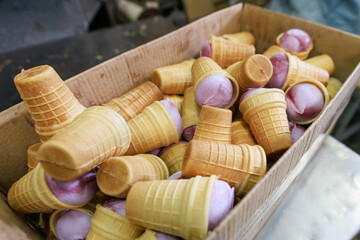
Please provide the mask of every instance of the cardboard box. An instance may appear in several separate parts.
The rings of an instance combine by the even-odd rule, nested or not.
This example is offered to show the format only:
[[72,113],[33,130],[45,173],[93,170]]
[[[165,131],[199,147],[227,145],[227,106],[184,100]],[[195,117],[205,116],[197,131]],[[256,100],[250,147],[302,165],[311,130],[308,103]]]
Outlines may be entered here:
[[[334,99],[329,104],[319,118],[309,127],[305,133],[277,162],[254,189],[239,203],[219,226],[209,237],[209,239],[249,239],[253,238],[282,198],[300,170],[301,158],[313,144],[317,136],[325,136],[329,133],[348,102],[360,76],[360,37],[331,28],[250,5],[239,4],[212,14],[160,38],[105,62],[73,77],[66,82],[80,102],[86,106],[98,105],[122,94],[150,78],[152,70],[158,67],[176,63],[197,56],[202,43],[209,38],[211,34],[218,35],[237,32],[243,30],[251,31],[256,36],[256,47],[257,53],[262,53],[266,48],[275,43],[275,39],[278,34],[290,28],[301,28],[312,36],[314,43],[314,49],[310,56],[326,53],[333,57],[336,67],[334,75],[345,83]],[[2,192],[6,194],[11,184],[25,174],[27,170],[26,150],[30,145],[39,141],[34,129],[33,122],[24,104],[22,103],[0,113],[0,184]],[[6,214],[1,214],[0,219],[7,219]],[[22,230],[26,232],[31,231],[22,225]],[[322,141],[321,137],[317,142],[318,147]]]

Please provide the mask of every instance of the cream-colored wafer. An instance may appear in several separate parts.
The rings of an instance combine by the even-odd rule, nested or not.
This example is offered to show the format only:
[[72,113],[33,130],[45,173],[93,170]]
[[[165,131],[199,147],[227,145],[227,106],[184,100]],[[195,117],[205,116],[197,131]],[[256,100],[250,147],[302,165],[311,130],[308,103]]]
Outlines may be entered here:
[[188,144],[187,142],[180,142],[178,143],[173,145],[167,148],[160,156],[160,157],[165,163],[169,170],[169,174],[170,176],[175,173],[181,171],[182,167],[183,158]]

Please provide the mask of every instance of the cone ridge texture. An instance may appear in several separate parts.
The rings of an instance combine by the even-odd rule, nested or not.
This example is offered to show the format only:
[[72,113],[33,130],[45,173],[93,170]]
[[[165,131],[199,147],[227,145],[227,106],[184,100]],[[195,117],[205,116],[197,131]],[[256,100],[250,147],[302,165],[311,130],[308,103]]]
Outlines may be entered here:
[[170,176],[173,174],[182,170],[182,165],[183,159],[188,143],[186,142],[180,142],[165,150],[160,156],[160,157],[165,163],[169,170],[169,174]]
[[232,124],[232,132],[231,139],[232,137],[231,143],[235,145],[244,144],[252,145],[256,145],[256,142],[249,126],[244,120],[239,120],[241,121],[234,121]]
[[156,233],[155,231],[148,229],[146,229],[146,231],[139,237],[135,239],[137,240],[157,240]]
[[252,45],[255,45],[255,39],[252,33],[251,33],[247,31],[243,31],[241,32],[230,34],[226,34],[222,35],[222,37],[228,40],[240,42]]
[[182,115],[183,129],[195,125],[197,125],[199,117],[200,112],[200,108],[197,104],[195,98],[195,94],[192,86],[188,88],[187,88],[184,93],[182,109]]
[[28,172],[29,172],[35,168],[39,162],[36,158],[37,151],[39,148],[41,144],[42,143],[38,143],[31,145],[27,150],[28,168]]
[[313,57],[304,61],[308,63],[314,65],[327,71],[329,74],[330,75],[334,72],[335,66],[335,65],[332,59],[329,55],[325,54],[321,54],[321,55]]

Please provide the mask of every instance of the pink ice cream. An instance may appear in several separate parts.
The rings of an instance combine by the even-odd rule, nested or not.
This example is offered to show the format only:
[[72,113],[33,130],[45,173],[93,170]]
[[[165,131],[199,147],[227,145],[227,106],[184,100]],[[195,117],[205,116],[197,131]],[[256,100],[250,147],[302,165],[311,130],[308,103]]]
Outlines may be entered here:
[[195,130],[196,130],[196,125],[191,125],[193,126],[190,126],[184,129],[183,134],[183,138],[187,141],[189,142],[190,141],[193,139]]
[[307,33],[302,30],[298,29],[290,29],[283,34],[279,41],[281,46],[282,47],[286,50],[299,53],[299,52],[303,52],[310,48],[312,44],[312,42],[311,38]]
[[126,216],[125,211],[126,200],[120,199],[115,199],[117,198],[113,199],[112,199],[104,203],[103,206],[104,207],[117,213],[125,217]]
[[201,50],[200,51],[200,57],[207,57],[211,58],[212,56],[212,52],[211,45],[210,41],[206,41],[202,46]]
[[181,179],[185,179],[187,178],[182,175],[182,171],[178,171],[180,172],[177,172],[171,175],[168,179],[169,180],[176,180]]
[[291,134],[291,138],[293,143],[297,141],[297,139],[299,139],[304,132],[305,130],[306,129],[302,126],[292,122],[289,122],[289,126]]
[[162,147],[158,147],[160,148],[157,148],[153,150],[148,152],[148,154],[152,154],[158,156],[159,156],[160,150],[161,152]]
[[85,240],[89,231],[90,225],[91,216],[83,212],[76,210],[65,210],[60,213],[61,214],[62,214],[59,219],[58,219],[55,227],[55,231],[58,239],[61,240]]
[[265,87],[270,88],[282,88],[286,80],[288,72],[289,66],[289,62],[287,57],[285,53],[278,53],[269,58],[273,66],[273,74],[269,81],[268,82]]
[[160,103],[161,103],[165,106],[171,117],[177,129],[179,135],[179,139],[181,137],[183,129],[182,119],[180,114],[176,106],[171,102],[167,100],[161,100]]
[[259,92],[267,89],[265,88],[250,88],[245,92],[243,93],[240,99],[239,103],[240,103],[248,97],[254,93]]
[[91,171],[83,175],[72,180],[67,181],[63,181],[55,179],[50,176],[45,172],[45,177],[48,185],[51,191],[56,197],[60,201],[66,204],[72,205],[76,205],[83,204],[91,200],[95,195],[98,189],[96,182],[96,171]]
[[213,230],[231,210],[233,208],[234,200],[234,188],[231,188],[226,182],[219,180],[215,180],[215,185],[214,185],[210,201],[209,215],[208,226],[208,230]]
[[287,105],[287,114],[290,121],[297,122],[307,122],[314,119],[319,115],[323,108],[325,103],[323,92],[318,88],[314,85],[309,83],[302,83],[294,85],[286,94],[285,98]]
[[172,235],[161,232],[157,232],[156,230],[155,235],[157,240],[181,240],[182,238]]
[[222,108],[229,104],[231,102],[233,93],[233,88],[230,80],[223,76],[212,75],[203,79],[198,86],[196,90],[195,97],[197,104],[201,107],[205,105]]

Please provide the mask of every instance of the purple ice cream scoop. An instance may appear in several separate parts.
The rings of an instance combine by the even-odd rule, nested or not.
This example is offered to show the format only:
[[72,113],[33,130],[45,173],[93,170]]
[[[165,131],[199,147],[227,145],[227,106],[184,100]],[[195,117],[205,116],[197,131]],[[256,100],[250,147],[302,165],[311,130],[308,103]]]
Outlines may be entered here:
[[316,118],[320,113],[324,107],[325,101],[323,93],[319,88],[312,84],[308,83],[299,83],[290,88],[285,95],[285,99],[287,104],[287,108],[286,112],[290,121],[301,123],[305,123],[310,121]]
[[201,107],[205,105],[221,108],[225,107],[227,105],[231,102],[233,93],[233,88],[231,82],[227,77],[215,75],[213,75],[205,78],[201,81],[196,90],[195,97],[197,104]]
[[81,211],[75,210],[65,210],[60,213],[61,214],[62,214],[57,221],[55,228],[56,236],[57,234],[57,239],[62,240],[85,240],[89,231],[90,225],[91,216]]
[[302,30],[298,29],[290,29],[283,34],[279,42],[282,47],[286,50],[299,53],[299,52],[303,52],[310,48],[312,46],[312,42],[311,38],[307,33]]
[[60,202],[71,205],[78,205],[83,204],[91,200],[95,195],[98,189],[96,182],[96,171],[91,171],[87,173],[72,180],[67,181],[63,181],[55,179],[50,176],[45,172],[45,178],[49,187],[51,191],[56,197]]
[[172,235],[161,232],[156,231],[155,234],[156,239],[159,240],[181,240],[182,238]]
[[160,150],[161,152],[162,147],[158,147],[160,148],[157,148],[148,152],[148,154],[152,154],[158,156],[159,156]]
[[289,62],[287,57],[285,53],[278,53],[269,58],[273,66],[273,73],[270,79],[266,85],[265,87],[270,88],[277,88],[281,89],[283,86],[286,80],[288,72],[289,66]]
[[177,129],[179,135],[179,139],[181,137],[183,129],[182,119],[180,114],[176,106],[171,102],[167,100],[161,100],[160,103],[161,103],[165,106],[173,121]]
[[200,57],[207,57],[211,58],[212,57],[212,53],[211,44],[209,40],[205,42],[204,43],[200,51]]
[[169,180],[176,180],[181,179],[185,179],[187,178],[182,175],[182,171],[178,171],[180,172],[177,172],[171,175],[168,179]]
[[183,137],[186,141],[190,142],[193,139],[195,130],[196,130],[196,125],[191,125],[193,126],[190,126],[184,129],[183,132]]
[[245,92],[243,93],[239,101],[239,103],[240,103],[248,97],[254,93],[259,92],[263,90],[267,90],[264,88],[250,88]]
[[103,208],[104,207],[117,213],[125,217],[126,216],[125,211],[126,200],[120,199],[111,199],[103,204]]
[[231,210],[233,208],[234,200],[234,188],[231,188],[228,183],[225,182],[220,180],[215,180],[214,186],[212,192],[210,202],[209,214],[208,225],[208,230],[213,230]]
[[291,138],[293,143],[297,141],[301,136],[304,133],[305,129],[304,127],[295,123],[291,122],[289,122],[289,126],[291,135]]

